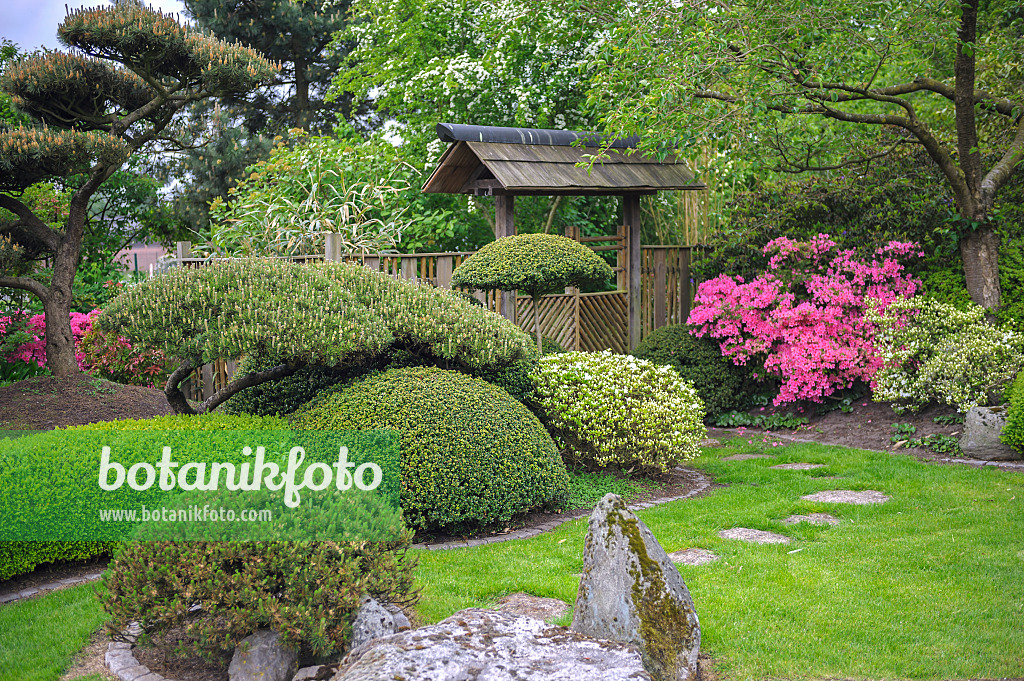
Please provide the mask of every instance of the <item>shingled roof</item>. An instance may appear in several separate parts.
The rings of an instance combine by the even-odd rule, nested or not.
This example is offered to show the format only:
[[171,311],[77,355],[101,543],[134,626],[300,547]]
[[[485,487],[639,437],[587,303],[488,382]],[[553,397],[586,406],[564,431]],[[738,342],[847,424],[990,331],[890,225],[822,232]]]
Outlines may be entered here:
[[[609,157],[593,164],[590,169],[576,165],[589,162],[587,155],[596,153],[603,141],[595,134],[556,130],[544,130],[444,124],[437,124],[439,138],[450,145],[421,190],[426,193],[493,195],[611,195],[655,192],[661,190],[694,190],[705,189],[685,164],[672,156],[660,161],[635,150],[638,139],[614,140],[607,151]],[[572,146],[582,140],[584,146]]]

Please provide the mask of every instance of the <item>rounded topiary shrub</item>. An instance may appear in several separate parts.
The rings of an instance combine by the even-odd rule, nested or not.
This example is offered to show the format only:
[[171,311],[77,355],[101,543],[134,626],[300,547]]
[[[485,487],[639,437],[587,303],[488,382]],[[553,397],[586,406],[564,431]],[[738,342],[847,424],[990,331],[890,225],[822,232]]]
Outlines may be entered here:
[[748,369],[734,364],[721,353],[718,342],[710,338],[699,338],[690,334],[688,325],[683,324],[672,324],[655,330],[643,338],[633,353],[635,357],[647,360],[655,364],[672,366],[684,380],[691,382],[704,404],[708,417],[714,417],[723,412],[747,408],[750,396],[749,386],[751,381]]
[[402,464],[401,504],[407,524],[422,530],[440,529],[455,531],[507,522],[515,515],[540,507],[559,507],[568,496],[568,476],[552,440],[536,417],[501,388],[457,372],[430,367],[399,368],[357,379],[351,383],[323,393],[291,417],[294,427],[342,430],[392,429],[400,432]]
[[546,356],[540,359],[538,372],[534,376],[536,401],[545,424],[560,445],[566,458],[594,467],[617,466],[621,468],[637,467],[665,471],[699,454],[699,445],[706,435],[703,403],[691,383],[684,380],[669,366],[659,366],[645,360],[607,352],[570,352]]

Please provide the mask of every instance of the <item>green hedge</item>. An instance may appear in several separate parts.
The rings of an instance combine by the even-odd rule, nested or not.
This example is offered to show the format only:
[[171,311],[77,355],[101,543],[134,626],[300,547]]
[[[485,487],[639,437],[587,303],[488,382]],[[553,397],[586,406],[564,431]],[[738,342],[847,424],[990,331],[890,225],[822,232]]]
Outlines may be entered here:
[[385,428],[400,431],[402,456],[402,506],[406,522],[417,529],[460,531],[507,522],[514,516],[538,507],[559,507],[568,496],[568,475],[551,439],[536,417],[506,392],[482,380],[432,367],[411,367],[370,375],[319,395],[313,402],[293,415],[292,424],[299,428],[350,430]]
[[1007,422],[1001,434],[1001,441],[1018,451],[1024,453],[1024,371],[1020,371],[1012,384],[1006,396],[1009,403]]
[[[0,472],[14,470],[18,466],[30,466],[33,459],[38,459],[40,466],[52,467],[56,461],[63,465],[59,473],[67,479],[76,477],[91,478],[96,473],[85,469],[93,465],[70,448],[68,433],[110,430],[124,431],[143,430],[258,430],[287,428],[287,424],[279,419],[267,418],[228,416],[220,413],[201,416],[166,416],[143,420],[129,420],[105,422],[46,432],[13,440],[0,440]],[[61,541],[12,541],[0,543],[0,580],[30,572],[42,564],[72,560],[81,560],[111,553],[117,542]],[[201,454],[197,452],[191,460],[201,460]],[[4,504],[0,503],[0,518],[4,515]],[[3,484],[4,474],[0,473],[0,486],[7,487]],[[66,453],[61,453],[61,447],[67,448]]]
[[709,418],[728,411],[745,409],[749,403],[752,380],[747,369],[733,364],[730,360],[722,355],[717,341],[709,338],[697,338],[689,333],[690,327],[683,324],[674,324],[659,328],[646,336],[638,345],[633,355],[656,364],[672,366],[684,380],[691,382],[702,400]]

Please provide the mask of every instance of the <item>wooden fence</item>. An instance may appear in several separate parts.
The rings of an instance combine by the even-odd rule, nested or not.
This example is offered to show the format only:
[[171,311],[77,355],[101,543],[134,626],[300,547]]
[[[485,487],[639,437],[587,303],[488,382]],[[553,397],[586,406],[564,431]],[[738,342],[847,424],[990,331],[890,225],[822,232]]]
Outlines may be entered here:
[[[571,288],[562,293],[543,296],[539,305],[542,334],[573,350],[628,352],[628,302],[626,262],[623,237],[617,236],[576,238],[597,251],[616,251],[616,290],[600,292],[584,292]],[[664,325],[685,322],[690,310],[695,289],[690,266],[704,252],[700,247],[676,246],[643,246],[641,260],[641,324],[643,336]],[[333,252],[329,242],[325,255],[304,256],[293,259],[302,262],[313,262],[327,259],[357,262],[393,277],[449,289],[452,273],[472,252],[354,255]],[[228,382],[235,369],[235,361],[217,361],[198,370],[183,386],[188,399],[205,399]],[[507,315],[526,331],[533,333],[534,316],[532,298],[518,295],[515,310]],[[500,292],[472,293],[490,310],[503,314]],[[184,241],[177,246],[179,266],[202,266],[207,260],[189,257],[189,245]]]

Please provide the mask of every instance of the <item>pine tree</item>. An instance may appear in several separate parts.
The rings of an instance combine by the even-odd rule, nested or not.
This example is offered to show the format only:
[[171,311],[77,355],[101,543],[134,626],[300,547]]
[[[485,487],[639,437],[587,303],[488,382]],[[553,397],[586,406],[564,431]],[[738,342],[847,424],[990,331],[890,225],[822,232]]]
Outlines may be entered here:
[[[0,129],[0,206],[17,217],[0,225],[0,286],[28,291],[41,300],[46,317],[46,348],[48,367],[59,378],[79,372],[69,318],[73,283],[80,258],[90,200],[102,184],[124,165],[133,152],[154,152],[181,144],[170,123],[188,104],[232,93],[246,93],[271,80],[278,67],[253,49],[229,43],[180,25],[174,18],[135,2],[123,0],[112,6],[71,11],[58,29],[58,40],[73,51],[45,53],[28,57],[8,66],[0,79],[0,87],[18,110],[30,117],[35,125]],[[36,182],[67,177],[84,173],[88,179],[73,192],[64,229],[52,229],[19,198],[24,190]],[[47,284],[31,276],[31,266],[23,259],[28,247],[44,249],[52,264],[52,276]]]

